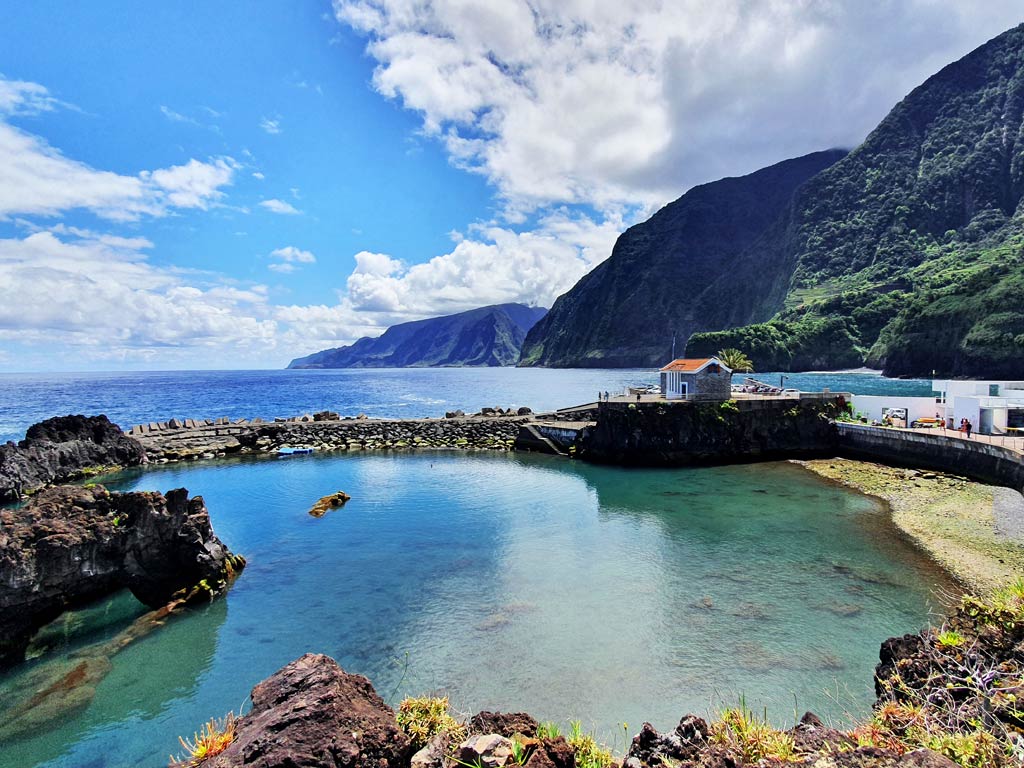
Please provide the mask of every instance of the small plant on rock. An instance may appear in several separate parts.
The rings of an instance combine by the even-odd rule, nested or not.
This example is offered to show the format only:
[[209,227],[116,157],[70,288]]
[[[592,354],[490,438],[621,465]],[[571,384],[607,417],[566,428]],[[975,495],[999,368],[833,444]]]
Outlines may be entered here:
[[538,739],[556,739],[562,735],[560,728],[556,723],[548,721],[539,723],[536,735]]
[[593,736],[582,732],[582,724],[578,719],[570,722],[570,734],[567,740],[574,751],[576,768],[609,768],[614,765],[615,761],[610,751],[598,745]]
[[738,707],[727,709],[722,713],[720,720],[711,726],[711,741],[722,745],[734,752],[746,763],[755,763],[763,759],[771,759],[786,762],[796,759],[794,739],[788,734],[774,728],[767,722],[767,718],[760,718],[747,708],[742,698]]
[[169,763],[170,768],[194,768],[200,765],[207,759],[221,753],[234,741],[236,720],[233,713],[229,713],[224,719],[218,720],[212,719],[203,725],[191,740],[179,736],[179,741],[185,751],[183,755],[177,757],[171,756]]
[[462,741],[466,735],[466,728],[450,713],[449,698],[445,697],[404,698],[400,704],[396,716],[397,724],[411,739],[416,750],[421,748],[439,734],[448,734],[453,741]]

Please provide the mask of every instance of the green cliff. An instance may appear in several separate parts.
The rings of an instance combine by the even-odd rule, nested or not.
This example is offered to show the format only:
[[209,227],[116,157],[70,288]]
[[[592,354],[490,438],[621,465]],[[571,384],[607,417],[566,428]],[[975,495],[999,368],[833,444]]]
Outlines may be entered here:
[[[999,36],[937,73],[903,99],[857,149],[794,188],[791,198],[752,242],[737,251],[721,250],[718,279],[706,285],[690,278],[706,255],[665,250],[656,242],[625,271],[619,243],[611,257],[556,303],[546,322],[537,326],[525,342],[523,361],[547,365],[584,364],[591,358],[617,365],[651,365],[665,360],[673,330],[689,356],[700,356],[733,346],[748,352],[760,370],[831,369],[868,364],[893,375],[962,375],[999,378],[1024,377],[1024,101],[1024,25]],[[653,327],[630,344],[626,336],[611,337],[626,351],[617,357],[604,354],[610,342],[596,343],[579,332],[600,317],[606,326]],[[621,289],[614,282],[635,286],[628,302],[601,302]],[[670,313],[658,298],[670,290],[684,309]],[[562,338],[579,342],[575,360],[564,356]],[[714,209],[708,215],[726,222],[731,215]],[[779,209],[777,201],[766,201],[766,209]],[[660,280],[671,285],[648,288]],[[664,266],[673,259],[686,265]]]

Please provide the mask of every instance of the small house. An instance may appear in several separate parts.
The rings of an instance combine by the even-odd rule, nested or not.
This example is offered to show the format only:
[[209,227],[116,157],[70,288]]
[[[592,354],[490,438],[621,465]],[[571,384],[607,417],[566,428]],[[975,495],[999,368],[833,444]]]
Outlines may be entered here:
[[691,398],[728,400],[731,396],[731,381],[732,371],[716,357],[695,359],[676,359],[660,370],[661,395],[668,399],[678,399]]

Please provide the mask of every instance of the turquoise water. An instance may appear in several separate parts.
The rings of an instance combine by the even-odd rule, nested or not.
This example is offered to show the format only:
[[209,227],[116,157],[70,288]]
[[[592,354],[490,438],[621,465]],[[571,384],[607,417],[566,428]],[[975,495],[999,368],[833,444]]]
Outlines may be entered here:
[[[941,607],[937,592],[952,587],[942,574],[898,537],[876,502],[824,482],[797,466],[783,463],[683,470],[623,470],[536,456],[426,454],[317,456],[177,465],[121,475],[110,487],[165,490],[183,485],[206,498],[217,533],[251,563],[225,599],[182,615],[112,657],[112,667],[88,705],[53,728],[0,747],[0,766],[91,768],[163,766],[181,734],[191,734],[201,722],[242,706],[252,685],[307,650],[331,654],[349,671],[365,674],[391,703],[408,694],[445,691],[459,710],[513,709],[556,720],[578,717],[610,742],[647,720],[667,729],[682,715],[736,703],[740,695],[784,724],[806,708],[834,718],[866,713],[872,700],[871,674],[882,639],[921,627]],[[0,707],[9,712],[15,684],[87,643],[109,638],[141,609],[125,594],[58,623],[47,635],[50,652],[0,679]],[[315,520],[306,513],[315,499],[341,488],[354,496],[346,507]]]
[[[104,414],[125,428],[139,423],[177,418],[241,418],[289,416],[329,409],[350,415],[414,418],[443,415],[446,410],[478,411],[482,406],[528,406],[541,412],[595,400],[598,391],[621,391],[623,387],[657,384],[657,371],[649,370],[473,368],[451,369],[391,369],[127,372],[109,373],[0,374],[0,440],[20,440],[28,426],[49,417],[69,413]],[[785,386],[808,390],[829,389],[863,394],[914,396],[931,394],[930,381],[889,379],[869,374],[824,373],[820,374],[787,374]],[[782,374],[764,373],[756,377],[774,385],[780,383]]]

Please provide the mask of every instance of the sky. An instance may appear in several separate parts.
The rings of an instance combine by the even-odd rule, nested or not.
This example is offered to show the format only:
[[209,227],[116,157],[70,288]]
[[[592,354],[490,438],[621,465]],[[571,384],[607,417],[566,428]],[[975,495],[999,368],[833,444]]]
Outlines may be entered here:
[[903,96],[937,70],[1024,19],[1020,0],[879,0],[387,0],[37,1],[5,4],[0,32],[0,371],[276,368],[299,356],[379,334],[391,324],[507,301],[547,306],[611,253],[616,236],[693,186],[828,147],[854,147]]

